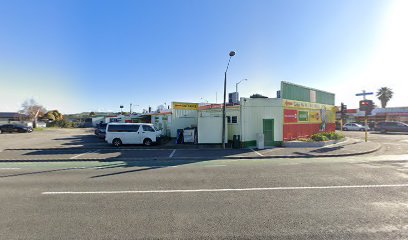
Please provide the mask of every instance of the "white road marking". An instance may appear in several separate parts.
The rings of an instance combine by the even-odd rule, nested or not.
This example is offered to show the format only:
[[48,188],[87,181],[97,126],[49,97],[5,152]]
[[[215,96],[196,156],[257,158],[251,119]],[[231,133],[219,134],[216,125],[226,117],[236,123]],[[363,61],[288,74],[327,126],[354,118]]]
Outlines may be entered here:
[[75,194],[113,194],[136,193],[185,193],[208,192],[229,192],[252,191],[262,191],[285,190],[303,190],[326,189],[341,189],[364,188],[378,188],[401,187],[408,187],[408,183],[406,184],[399,184],[377,185],[351,185],[329,186],[320,186],[298,187],[280,187],[258,188],[249,188],[215,189],[191,189],[169,190],[135,190],[113,191],[95,191],[81,192],[77,191],[77,192],[73,191],[55,192],[42,192],[43,195],[52,195]]
[[9,167],[11,168],[0,168],[0,170],[17,170],[22,168],[15,168]]
[[172,158],[176,151],[176,149],[174,149],[169,156],[169,158]]
[[96,151],[91,151],[76,155],[70,158],[70,159],[74,159],[84,155],[86,154],[95,153],[99,151],[100,150],[94,150]]
[[228,165],[206,165],[208,166],[204,166],[207,167],[224,167]]
[[261,156],[264,156],[262,154],[252,148],[250,149],[258,155]]

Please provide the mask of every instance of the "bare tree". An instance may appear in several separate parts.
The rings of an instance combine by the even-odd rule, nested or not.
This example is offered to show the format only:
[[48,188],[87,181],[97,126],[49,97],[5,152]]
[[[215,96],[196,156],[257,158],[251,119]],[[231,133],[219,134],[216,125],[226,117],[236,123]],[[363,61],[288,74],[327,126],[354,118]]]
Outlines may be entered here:
[[20,113],[26,114],[27,115],[29,120],[34,122],[33,123],[34,127],[36,127],[37,119],[42,116],[46,113],[46,109],[41,105],[36,102],[33,98],[32,98],[24,101],[21,107]]

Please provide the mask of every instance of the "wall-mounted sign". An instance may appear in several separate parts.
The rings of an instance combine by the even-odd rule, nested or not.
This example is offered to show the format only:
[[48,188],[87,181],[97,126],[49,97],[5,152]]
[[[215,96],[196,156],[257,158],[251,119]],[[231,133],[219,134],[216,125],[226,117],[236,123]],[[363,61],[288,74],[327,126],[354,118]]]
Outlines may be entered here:
[[284,112],[284,123],[294,123],[298,122],[298,111],[296,110],[289,109],[285,109]]
[[188,103],[178,102],[174,102],[172,103],[172,107],[173,109],[182,110],[197,110],[198,108],[198,104],[196,103]]
[[321,122],[321,118],[320,111],[318,110],[313,110],[311,111],[310,112],[310,122],[313,123],[319,123]]
[[299,111],[298,114],[298,121],[302,122],[306,122],[309,121],[309,115],[308,111]]

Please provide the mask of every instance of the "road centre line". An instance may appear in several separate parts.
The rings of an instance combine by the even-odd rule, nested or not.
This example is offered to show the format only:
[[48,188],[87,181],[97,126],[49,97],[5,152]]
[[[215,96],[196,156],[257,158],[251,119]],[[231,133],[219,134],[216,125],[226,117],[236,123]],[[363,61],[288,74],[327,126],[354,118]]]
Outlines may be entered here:
[[81,192],[77,191],[77,192],[73,191],[55,192],[43,192],[40,194],[47,195],[68,195],[79,194],[77,195],[84,194],[118,194],[135,193],[133,194],[142,193],[186,193],[209,192],[229,192],[252,191],[262,191],[285,190],[304,190],[327,189],[340,189],[373,188],[379,188],[402,187],[408,187],[408,183],[406,184],[397,184],[375,185],[351,185],[329,186],[320,186],[298,187],[280,187],[258,188],[239,188],[233,189],[235,188],[225,189],[191,189],[169,190],[136,190],[114,191],[95,191]]
[[263,157],[263,155],[257,151],[252,148],[249,148],[258,155],[262,157]]
[[176,151],[176,149],[174,149],[169,156],[169,158],[172,158]]
[[76,155],[72,157],[70,157],[70,159],[74,159],[83,155],[93,153],[99,152],[99,150],[94,150],[96,151],[91,151]]

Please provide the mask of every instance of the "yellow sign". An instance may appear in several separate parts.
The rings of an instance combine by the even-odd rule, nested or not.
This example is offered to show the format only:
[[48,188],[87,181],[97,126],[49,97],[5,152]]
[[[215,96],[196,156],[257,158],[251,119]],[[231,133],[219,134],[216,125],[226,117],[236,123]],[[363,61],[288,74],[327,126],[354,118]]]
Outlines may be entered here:
[[319,110],[314,110],[310,111],[310,118],[309,118],[311,123],[319,123],[323,122],[321,120],[321,115]]
[[197,110],[198,108],[198,104],[196,103],[188,103],[178,102],[174,102],[172,103],[172,107],[173,109],[182,110]]
[[336,107],[331,105],[322,104],[316,103],[306,102],[291,100],[285,100],[287,99],[283,100],[283,105],[284,109],[291,109],[298,110],[300,111],[305,110],[309,111],[309,117],[308,122],[313,123],[320,123],[324,122],[329,123],[333,123],[335,122],[336,112]]

